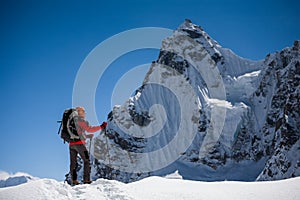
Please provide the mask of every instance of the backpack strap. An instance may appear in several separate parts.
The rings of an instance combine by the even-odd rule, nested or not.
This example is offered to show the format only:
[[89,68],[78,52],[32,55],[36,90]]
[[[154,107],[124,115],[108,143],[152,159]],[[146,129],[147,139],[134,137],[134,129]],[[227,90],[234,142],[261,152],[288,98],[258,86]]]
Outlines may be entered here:
[[81,131],[79,132],[83,133],[78,135],[80,140],[86,140],[85,130],[79,125],[78,126],[78,122],[83,122],[88,124],[88,122],[82,118],[78,116],[76,116],[76,120],[74,121],[76,126],[76,129],[79,130]]
[[70,122],[72,119],[73,118],[75,126],[76,126],[77,121],[76,123],[78,116],[77,111],[73,111],[69,117],[69,118],[67,122],[67,128],[68,132],[70,135],[70,139],[80,139],[80,137],[72,133],[72,132],[69,127]]

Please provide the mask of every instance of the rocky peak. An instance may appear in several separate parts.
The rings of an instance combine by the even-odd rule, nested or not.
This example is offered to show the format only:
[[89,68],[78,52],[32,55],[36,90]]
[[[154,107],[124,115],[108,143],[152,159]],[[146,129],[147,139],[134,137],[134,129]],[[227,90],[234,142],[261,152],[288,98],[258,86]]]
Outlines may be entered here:
[[204,47],[208,52],[211,56],[212,58],[215,62],[216,63],[222,62],[223,65],[224,61],[222,57],[222,55],[218,49],[222,47],[206,33],[201,26],[200,26],[193,24],[191,20],[187,19],[177,28],[177,32],[178,31],[194,39]]

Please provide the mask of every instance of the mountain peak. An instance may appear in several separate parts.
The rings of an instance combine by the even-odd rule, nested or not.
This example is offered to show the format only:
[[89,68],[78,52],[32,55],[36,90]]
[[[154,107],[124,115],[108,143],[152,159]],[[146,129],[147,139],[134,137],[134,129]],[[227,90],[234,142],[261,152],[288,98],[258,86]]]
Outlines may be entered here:
[[185,20],[177,29],[177,31],[184,33],[190,37],[194,39],[198,39],[204,37],[204,38],[209,40],[210,38],[207,33],[205,33],[201,26],[199,26],[195,24],[193,24],[191,20],[187,19],[185,19]]
[[[175,30],[172,35],[163,40],[159,56],[156,62],[153,62],[137,95],[132,98],[119,107],[115,107],[109,115],[107,135],[108,139],[100,134],[95,140],[95,152],[97,162],[94,166],[93,178],[104,178],[115,179],[125,182],[135,181],[151,175],[164,176],[176,170],[186,179],[215,181],[220,180],[241,180],[245,181],[264,180],[272,180],[296,176],[300,174],[299,156],[295,156],[300,144],[298,112],[299,98],[299,41],[294,41],[294,46],[270,55],[263,61],[253,61],[242,58],[229,49],[223,48],[204,31],[200,26],[193,24],[191,20],[187,19]],[[188,149],[180,149],[176,147],[185,147],[186,138],[191,138],[188,142]],[[175,155],[166,162],[165,155]],[[156,152],[161,152],[161,156],[153,156]],[[185,139],[176,142],[172,142],[181,137]],[[190,137],[189,133],[196,133],[195,137]],[[179,145],[174,148],[169,147],[174,144]],[[281,163],[287,163],[284,167]]]
[[299,52],[300,48],[300,40],[296,40],[294,41],[293,50],[298,50]]
[[200,33],[199,32],[203,31],[203,29],[199,26],[195,24],[194,25],[190,19],[185,19],[185,21],[179,26],[177,30],[188,30],[196,32]]

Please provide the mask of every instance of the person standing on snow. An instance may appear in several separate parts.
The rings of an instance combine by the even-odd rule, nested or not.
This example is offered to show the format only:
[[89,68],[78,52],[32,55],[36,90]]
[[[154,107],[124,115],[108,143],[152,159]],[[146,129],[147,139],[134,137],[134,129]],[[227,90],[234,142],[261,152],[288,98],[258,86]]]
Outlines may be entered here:
[[88,136],[85,132],[93,133],[106,128],[107,124],[107,122],[103,122],[100,126],[90,126],[88,122],[85,119],[85,111],[84,107],[76,107],[76,110],[78,114],[78,118],[76,121],[76,126],[79,137],[79,139],[74,140],[69,143],[70,157],[70,173],[71,177],[72,185],[77,185],[80,183],[77,179],[77,173],[76,169],[77,163],[77,155],[79,154],[84,164],[84,171],[83,178],[84,184],[89,184],[93,181],[90,180],[90,158],[89,153],[85,145],[86,143],[86,138],[88,138],[92,139],[94,135],[95,134],[88,134]]

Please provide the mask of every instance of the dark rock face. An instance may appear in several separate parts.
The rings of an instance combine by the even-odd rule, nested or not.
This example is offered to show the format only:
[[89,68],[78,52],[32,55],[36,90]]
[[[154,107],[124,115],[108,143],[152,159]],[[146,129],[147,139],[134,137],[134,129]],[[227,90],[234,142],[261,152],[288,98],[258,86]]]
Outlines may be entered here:
[[179,72],[179,73],[184,74],[184,73],[186,69],[189,65],[187,61],[183,58],[176,54],[172,52],[162,51],[160,51],[158,62],[158,63],[169,66],[173,68]]
[[264,153],[268,156],[270,156],[262,173],[259,178],[259,180],[275,180],[284,178],[288,178],[300,175],[298,164],[299,164],[300,156],[296,153],[299,149],[300,127],[300,111],[299,107],[300,105],[300,84],[299,61],[299,41],[295,41],[294,46],[290,48],[287,48],[274,55],[273,57],[266,60],[268,67],[266,71],[265,76],[271,73],[275,75],[275,79],[276,85],[274,94],[271,100],[271,108],[268,114],[266,122],[262,130],[262,136],[264,148]]

